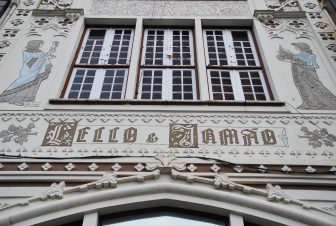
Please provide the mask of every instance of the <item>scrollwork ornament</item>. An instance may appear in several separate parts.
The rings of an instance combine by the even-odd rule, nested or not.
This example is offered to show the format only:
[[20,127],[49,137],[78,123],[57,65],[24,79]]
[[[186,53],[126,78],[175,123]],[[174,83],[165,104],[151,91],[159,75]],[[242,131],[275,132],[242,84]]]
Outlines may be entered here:
[[308,144],[312,146],[313,146],[313,148],[321,147],[323,145],[327,146],[334,147],[334,144],[332,143],[336,142],[336,136],[332,134],[329,133],[327,129],[323,128],[319,129],[321,130],[316,129],[312,131],[311,131],[306,127],[302,127],[301,130],[304,134],[299,136],[300,138],[304,138],[308,139]]
[[2,143],[11,142],[12,140],[16,143],[22,145],[23,143],[28,141],[28,136],[33,135],[37,136],[37,132],[32,132],[32,129],[35,128],[35,124],[33,123],[29,123],[31,124],[28,124],[26,128],[25,128],[21,126],[10,125],[7,130],[4,130],[0,132],[0,138],[2,138]]
[[285,193],[278,184],[274,186],[268,183],[266,186],[267,194],[267,199],[270,201],[279,201],[283,200],[285,202],[290,202],[290,201],[292,198]]
[[62,199],[63,197],[63,192],[65,188],[65,182],[61,181],[63,182],[58,183],[60,184],[54,183],[52,184],[47,191],[43,192],[41,196],[41,199],[44,200],[48,198],[55,199],[53,198]]

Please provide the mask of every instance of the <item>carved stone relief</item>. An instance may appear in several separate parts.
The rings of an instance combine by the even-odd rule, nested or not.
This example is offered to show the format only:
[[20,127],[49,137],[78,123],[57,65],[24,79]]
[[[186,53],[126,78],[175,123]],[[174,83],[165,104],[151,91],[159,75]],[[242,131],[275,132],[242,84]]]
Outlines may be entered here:
[[39,6],[39,9],[53,10],[56,9],[65,9],[70,8],[73,2],[73,0],[42,0]]
[[266,6],[269,8],[267,9],[278,11],[282,11],[286,12],[291,11],[300,11],[300,8],[298,4],[297,0],[265,0]]
[[56,31],[56,33],[54,37],[60,36],[65,37],[69,37],[70,33],[72,27],[76,22],[80,16],[80,14],[78,13],[68,13],[63,17],[58,17],[60,16],[52,17],[34,17],[32,21],[31,22],[31,27],[27,33],[28,36],[35,35],[39,35],[40,37],[40,32],[45,30],[52,29]]
[[243,1],[167,1],[137,0],[133,1],[123,0],[116,0],[112,1],[108,0],[93,0],[92,7],[90,11],[93,15],[102,15],[125,16],[249,16],[250,14],[247,2]]
[[286,31],[288,31],[296,34],[296,38],[307,38],[311,39],[312,35],[310,31],[309,27],[306,21],[301,19],[275,19],[269,18],[271,19],[266,19],[262,20],[267,33],[270,38],[279,38],[283,39],[283,37],[282,33]]

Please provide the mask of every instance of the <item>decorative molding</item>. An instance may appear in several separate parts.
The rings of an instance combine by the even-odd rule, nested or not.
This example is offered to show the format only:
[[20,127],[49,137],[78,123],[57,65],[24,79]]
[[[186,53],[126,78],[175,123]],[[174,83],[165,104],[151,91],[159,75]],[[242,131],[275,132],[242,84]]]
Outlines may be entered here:
[[0,211],[6,209],[18,206],[25,206],[30,204],[30,203],[42,200],[46,201],[52,199],[63,199],[66,194],[81,192],[85,192],[89,190],[93,189],[97,192],[97,189],[110,188],[116,188],[117,184],[121,183],[136,182],[142,182],[149,179],[155,179],[159,177],[160,171],[159,170],[155,170],[151,172],[137,173],[130,173],[127,175],[121,175],[121,177],[118,177],[118,174],[109,172],[103,174],[101,178],[95,181],[88,183],[72,187],[66,188],[65,182],[61,182],[58,184],[54,183],[49,187],[50,188],[41,194],[42,195],[32,197],[15,204],[6,205],[0,206]]

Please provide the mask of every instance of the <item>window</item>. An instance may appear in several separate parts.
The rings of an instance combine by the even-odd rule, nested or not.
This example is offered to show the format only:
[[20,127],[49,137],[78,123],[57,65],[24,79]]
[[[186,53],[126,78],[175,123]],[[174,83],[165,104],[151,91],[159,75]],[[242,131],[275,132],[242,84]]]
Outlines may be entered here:
[[87,30],[86,34],[74,67],[67,90],[65,94],[65,98],[72,99],[120,99],[124,98],[125,93],[128,70],[133,39],[133,29],[127,28],[94,29],[92,28]]
[[196,100],[196,84],[194,64],[193,41],[192,30],[188,29],[146,29],[144,35],[144,41],[142,55],[142,61],[140,75],[140,79],[138,91],[138,99],[159,100]]
[[227,100],[242,101],[246,100],[259,101],[263,101],[270,100],[263,74],[253,41],[251,32],[248,30],[208,29],[204,29],[203,34],[205,46],[208,79],[210,86],[210,95],[212,100]]

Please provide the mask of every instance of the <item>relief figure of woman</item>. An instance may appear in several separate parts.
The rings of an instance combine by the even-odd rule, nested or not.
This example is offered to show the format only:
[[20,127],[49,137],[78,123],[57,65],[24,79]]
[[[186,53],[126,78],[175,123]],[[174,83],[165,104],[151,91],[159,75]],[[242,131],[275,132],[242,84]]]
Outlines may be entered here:
[[56,51],[56,48],[59,42],[54,42],[48,53],[43,52],[40,48],[43,46],[44,42],[41,40],[32,40],[27,43],[26,49],[23,52],[23,63],[22,67],[20,71],[20,75],[0,96],[0,102],[8,102],[11,104],[22,105],[26,102],[31,102],[35,100],[35,96],[38,89],[42,81],[46,79],[51,71],[52,64],[49,59],[56,57],[52,54]]
[[278,60],[291,63],[292,73],[293,78],[295,86],[298,90],[302,100],[302,104],[297,108],[304,110],[336,110],[336,96],[327,89],[322,83],[319,79],[316,71],[319,67],[316,61],[316,57],[313,53],[309,45],[305,43],[291,43],[299,53],[295,54],[290,51],[285,49],[280,45],[279,50],[277,57]]

